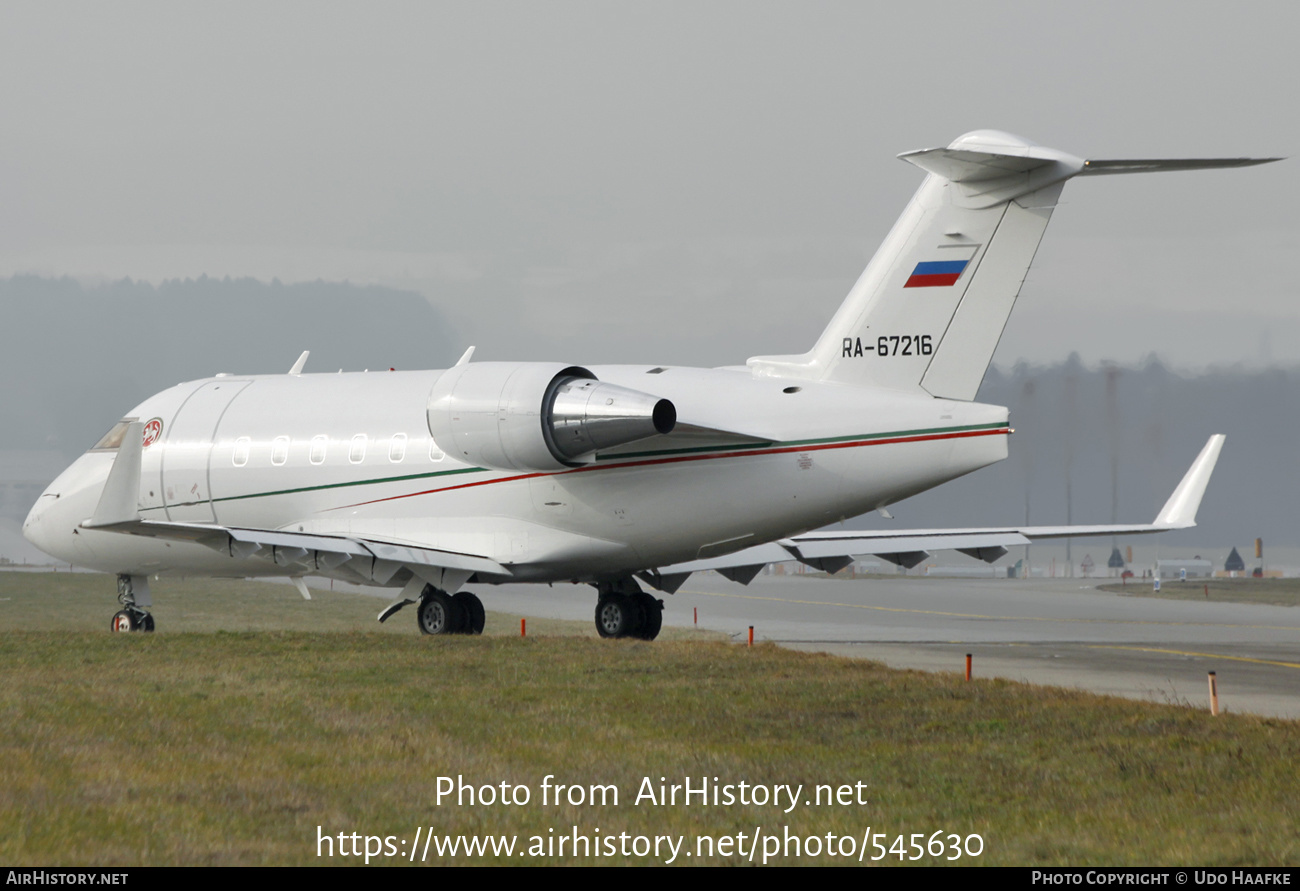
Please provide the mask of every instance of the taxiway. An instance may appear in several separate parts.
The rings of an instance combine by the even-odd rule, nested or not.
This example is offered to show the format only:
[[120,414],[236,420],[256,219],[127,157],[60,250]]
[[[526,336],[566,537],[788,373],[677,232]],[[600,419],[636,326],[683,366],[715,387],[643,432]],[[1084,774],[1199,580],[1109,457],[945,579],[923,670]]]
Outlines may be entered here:
[[[1208,708],[1207,672],[1216,670],[1221,710],[1300,719],[1300,608],[1147,598],[1098,591],[1099,580],[1010,580],[907,577],[845,580],[795,576],[760,576],[745,588],[713,574],[697,574],[675,595],[665,597],[664,625],[692,626],[698,611],[698,627],[725,632],[742,641],[753,624],[757,641],[880,661],[897,668],[961,672],[966,652],[973,655],[974,675],[1084,689],[1099,693]],[[587,586],[505,586],[482,590],[488,609],[589,621],[595,600]]]

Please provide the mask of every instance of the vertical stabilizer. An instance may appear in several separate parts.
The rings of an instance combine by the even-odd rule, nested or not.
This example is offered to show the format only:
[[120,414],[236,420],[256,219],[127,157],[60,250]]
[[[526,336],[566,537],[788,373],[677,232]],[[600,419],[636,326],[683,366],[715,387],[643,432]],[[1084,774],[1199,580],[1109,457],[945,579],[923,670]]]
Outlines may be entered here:
[[909,152],[899,156],[929,174],[811,351],[802,355],[753,357],[748,361],[755,374],[821,380],[923,392],[942,398],[972,400],[978,390],[1066,180],[1079,175],[1244,166],[1273,159],[1214,159],[1089,162],[999,131],[984,130],[965,134],[947,147]]
[[973,399],[1065,180],[1083,170],[1084,161],[997,131],[978,131],[959,138],[947,148],[906,153],[900,157],[926,170],[929,174],[811,351],[801,356],[753,358],[749,363],[755,372],[929,392],[946,398]]

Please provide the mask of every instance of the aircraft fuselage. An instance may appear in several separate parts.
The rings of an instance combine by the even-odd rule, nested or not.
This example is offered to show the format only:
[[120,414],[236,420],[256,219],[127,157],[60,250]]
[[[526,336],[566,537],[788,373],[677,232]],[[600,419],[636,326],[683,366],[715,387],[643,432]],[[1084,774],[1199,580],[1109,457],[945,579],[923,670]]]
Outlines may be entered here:
[[[594,581],[679,562],[717,556],[871,511],[1002,459],[1007,455],[1007,409],[892,390],[757,376],[747,368],[707,369],[641,366],[590,366],[598,380],[672,400],[683,423],[745,433],[750,441],[660,436],[603,452],[573,468],[542,471],[485,469],[454,455],[454,444],[434,442],[426,412],[441,371],[217,377],[179,385],[145,400],[129,414],[146,424],[139,497],[141,518],[376,538],[486,556],[508,568],[511,575],[478,581]],[[267,561],[238,560],[200,545],[77,528],[93,514],[115,453],[91,450],[64,472],[38,501],[23,529],[30,539],[52,555],[87,568],[129,575],[294,575],[302,572]]]

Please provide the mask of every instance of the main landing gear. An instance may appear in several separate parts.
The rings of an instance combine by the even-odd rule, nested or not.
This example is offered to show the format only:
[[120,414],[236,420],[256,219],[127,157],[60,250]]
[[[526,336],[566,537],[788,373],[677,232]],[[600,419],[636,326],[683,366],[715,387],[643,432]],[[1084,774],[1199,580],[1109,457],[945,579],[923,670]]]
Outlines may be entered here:
[[153,616],[137,604],[137,593],[142,606],[152,605],[146,577],[126,575],[117,575],[118,599],[124,608],[113,616],[110,627],[113,632],[125,632],[140,631],[151,632],[155,630],[155,624]]
[[485,622],[485,610],[479,598],[469,591],[461,591],[452,596],[430,585],[426,585],[420,597],[417,608],[417,620],[420,631],[425,634],[482,634]]
[[642,591],[631,578],[611,583],[605,582],[597,584],[598,598],[595,614],[596,629],[602,638],[631,637],[649,641],[657,638],[662,626],[663,602]]

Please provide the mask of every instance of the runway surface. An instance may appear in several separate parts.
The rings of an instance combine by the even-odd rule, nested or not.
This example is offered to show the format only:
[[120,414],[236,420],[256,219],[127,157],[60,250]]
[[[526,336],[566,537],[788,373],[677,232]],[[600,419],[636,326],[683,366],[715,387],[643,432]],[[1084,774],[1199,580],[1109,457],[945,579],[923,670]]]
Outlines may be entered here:
[[[894,668],[963,672],[965,653],[973,654],[974,675],[1084,689],[1099,693],[1208,708],[1207,672],[1216,671],[1221,710],[1300,719],[1300,608],[1144,598],[1103,592],[1083,580],[983,580],[913,577],[847,580],[792,576],[761,576],[746,588],[712,574],[697,574],[674,596],[663,595],[665,624],[689,627],[698,609],[698,625],[744,640],[753,624],[756,640],[884,662]],[[560,584],[552,588],[521,585],[479,589],[488,608],[522,614],[592,621],[596,597],[591,587]]]

